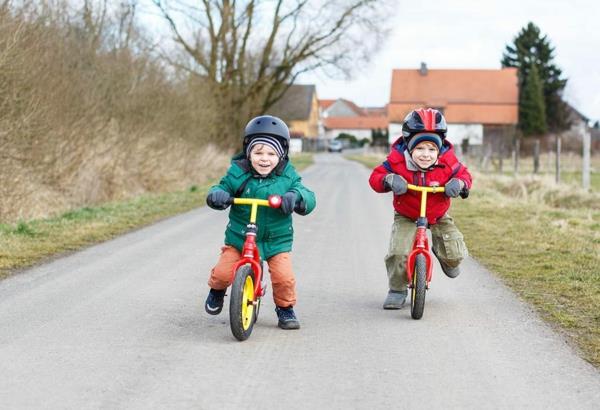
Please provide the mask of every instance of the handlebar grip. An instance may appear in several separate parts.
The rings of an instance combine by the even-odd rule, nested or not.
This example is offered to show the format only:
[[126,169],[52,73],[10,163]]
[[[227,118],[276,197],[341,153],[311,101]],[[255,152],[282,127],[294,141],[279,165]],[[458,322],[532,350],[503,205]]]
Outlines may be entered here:
[[279,195],[270,195],[268,198],[268,202],[270,207],[276,209],[281,207],[282,199],[283,198]]

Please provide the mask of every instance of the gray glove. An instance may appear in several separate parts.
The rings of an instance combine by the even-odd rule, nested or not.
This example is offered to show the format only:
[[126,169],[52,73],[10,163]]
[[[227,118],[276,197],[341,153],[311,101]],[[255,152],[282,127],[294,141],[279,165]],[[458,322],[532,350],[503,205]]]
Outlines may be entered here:
[[444,192],[447,197],[455,198],[459,196],[460,193],[464,187],[464,182],[461,180],[456,178],[452,178],[445,184],[445,188]]
[[288,191],[281,197],[282,201],[280,208],[282,212],[286,215],[290,215],[293,212],[296,205],[297,194],[293,191]]
[[407,182],[404,178],[399,175],[395,174],[389,174],[385,176],[383,183],[385,189],[393,191],[397,195],[401,195],[406,193],[408,189]]
[[223,210],[227,208],[230,204],[231,199],[231,195],[227,192],[221,189],[217,189],[208,194],[206,201],[208,206],[214,209],[219,210]]

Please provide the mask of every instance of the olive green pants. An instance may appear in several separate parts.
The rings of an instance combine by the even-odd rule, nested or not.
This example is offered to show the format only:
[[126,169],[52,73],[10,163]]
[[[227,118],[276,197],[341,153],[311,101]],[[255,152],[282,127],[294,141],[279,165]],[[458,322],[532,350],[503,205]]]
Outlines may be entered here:
[[[408,254],[411,251],[416,229],[416,225],[415,221],[407,218],[396,213],[393,222],[388,253],[385,258],[390,290],[401,291],[405,290],[408,284],[406,274],[406,262]],[[432,240],[431,246],[436,255],[441,262],[450,267],[456,267],[460,264],[462,260],[468,256],[468,251],[463,236],[454,223],[453,218],[446,214],[430,227]]]

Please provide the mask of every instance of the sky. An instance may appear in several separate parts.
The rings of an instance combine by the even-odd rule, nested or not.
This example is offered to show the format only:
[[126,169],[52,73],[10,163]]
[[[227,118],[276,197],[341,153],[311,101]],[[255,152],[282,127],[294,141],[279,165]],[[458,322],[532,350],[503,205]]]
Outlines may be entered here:
[[378,53],[373,55],[370,62],[357,69],[351,80],[332,79],[320,73],[310,73],[302,75],[298,82],[306,84],[316,84],[318,98],[323,99],[346,98],[361,106],[382,106],[389,102],[391,76],[393,68],[418,69],[424,61],[430,69],[498,69],[503,52],[507,44],[512,44],[519,31],[530,22],[536,24],[555,49],[554,61],[568,81],[563,97],[580,112],[593,121],[600,120],[600,17],[600,0],[507,0],[497,1],[475,0],[439,0],[419,1],[395,0],[397,13],[392,20],[392,31]]

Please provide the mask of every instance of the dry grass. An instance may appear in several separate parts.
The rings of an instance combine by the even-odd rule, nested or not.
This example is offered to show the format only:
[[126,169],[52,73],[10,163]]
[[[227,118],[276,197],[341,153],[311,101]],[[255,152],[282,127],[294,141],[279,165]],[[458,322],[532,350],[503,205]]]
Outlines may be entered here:
[[[542,315],[552,323],[556,324],[574,340],[590,363],[600,367],[600,211],[598,198],[587,200],[585,192],[557,192],[553,189],[540,188],[538,183],[533,184],[533,189],[525,182],[521,182],[515,191],[515,183],[477,175],[475,188],[469,200],[454,204],[452,211],[466,238],[472,255],[494,272],[498,273],[518,294],[538,308]],[[595,204],[594,208],[584,205]]]
[[116,8],[101,2],[86,2],[91,7],[101,7],[96,10],[74,9],[65,1],[49,2],[31,0],[0,6],[0,181],[0,222],[10,223],[20,219],[39,218],[57,214],[73,207],[89,206],[135,196],[142,193],[174,191],[210,178],[212,164],[221,161],[221,153],[208,138],[209,128],[206,124],[216,110],[206,96],[202,80],[183,75],[176,70],[167,73],[163,63],[156,58],[136,27],[130,7]]
[[[471,255],[500,277],[525,300],[535,306],[543,317],[567,335],[581,351],[583,357],[596,366],[600,367],[600,198],[598,193],[587,193],[568,185],[555,186],[551,177],[530,177],[518,178],[503,176],[492,176],[476,173],[474,177],[474,187],[467,201],[453,201],[452,213],[465,236]],[[373,167],[381,162],[381,156],[351,158]]]
[[[110,133],[106,133],[107,138],[92,145],[82,145],[83,149],[77,152],[71,151],[73,155],[77,154],[77,159],[65,159],[64,163],[57,163],[55,167],[47,169],[48,174],[54,172],[58,174],[53,178],[47,174],[38,173],[17,164],[9,169],[0,170],[0,175],[5,182],[0,188],[0,221],[10,222],[16,220],[48,217],[69,209],[125,199],[152,192],[166,192],[183,189],[194,184],[201,184],[219,175],[227,162],[228,156],[211,145],[200,148],[186,141],[147,136],[123,145],[114,142],[119,136],[111,137]],[[7,177],[6,172],[11,172],[11,178]]]
[[296,170],[300,171],[304,169],[310,165],[314,162],[313,154],[307,153],[298,153],[290,155],[290,159],[296,169]]
[[[576,186],[582,186],[582,172],[583,160],[581,155],[573,152],[564,152],[561,156],[560,164],[561,174],[560,179],[561,183]],[[546,178],[549,183],[555,181],[555,177],[556,157],[554,153],[544,153],[540,155],[540,166],[537,176]],[[474,158],[468,158],[465,162],[471,169],[478,170],[486,174],[491,173],[500,174],[499,162],[497,158],[484,164],[480,159]],[[591,180],[590,187],[592,191],[600,192],[600,155],[591,155]],[[519,159],[519,170],[518,174],[521,176],[528,176],[533,174],[534,166],[534,159],[530,155]],[[508,176],[514,176],[514,165],[512,159],[508,158],[504,160],[501,174]]]

